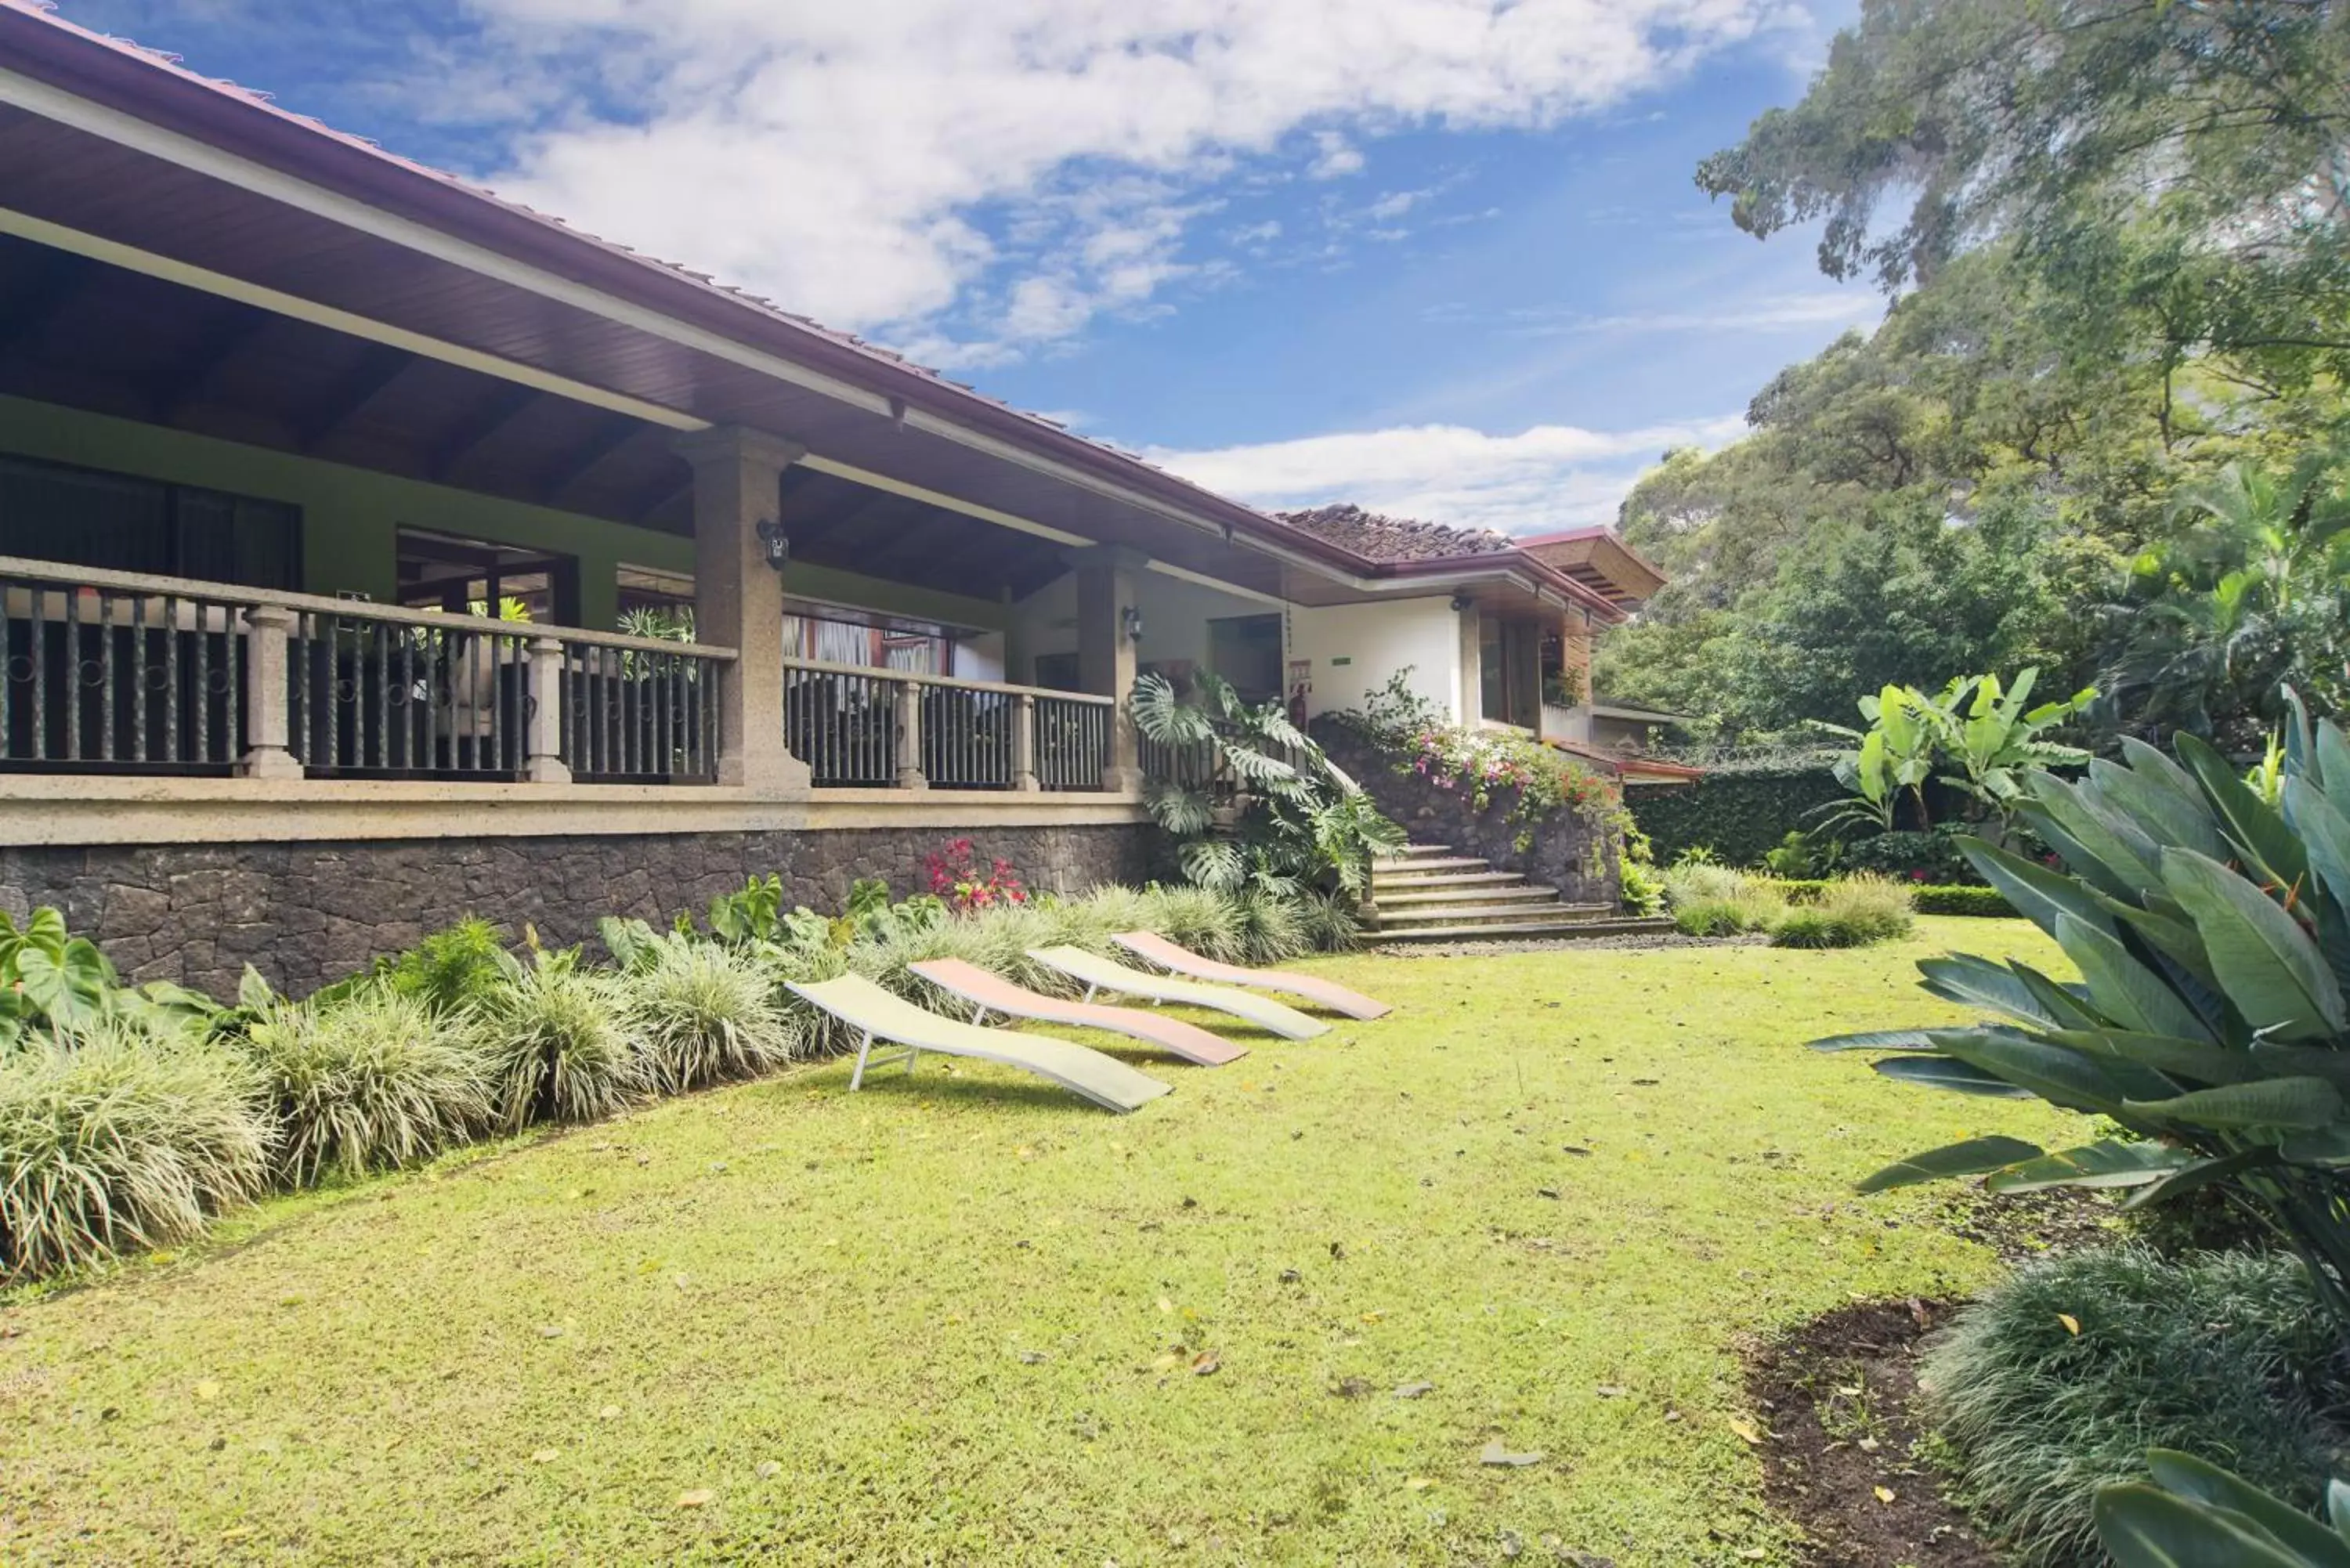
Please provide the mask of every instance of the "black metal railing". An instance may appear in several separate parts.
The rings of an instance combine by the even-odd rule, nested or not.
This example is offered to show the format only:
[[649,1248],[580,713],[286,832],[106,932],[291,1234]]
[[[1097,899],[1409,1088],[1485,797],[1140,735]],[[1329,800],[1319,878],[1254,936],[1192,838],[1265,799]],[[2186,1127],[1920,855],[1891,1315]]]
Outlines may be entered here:
[[109,587],[0,573],[0,767],[19,771],[227,774],[244,755],[245,689],[242,605],[197,594]]
[[494,781],[706,784],[720,776],[720,687],[733,650],[0,556],[0,770]]
[[858,667],[786,659],[785,705],[785,742],[819,787],[885,788],[920,783],[934,789],[1098,791],[1108,769],[1115,704],[1104,698]]
[[718,776],[719,666],[687,650],[571,644],[564,647],[561,754],[577,782],[707,782]]
[[1042,788],[1050,791],[1088,791],[1103,789],[1110,758],[1112,732],[1116,713],[1114,701],[1055,694],[1035,697],[1035,771]]
[[289,751],[310,776],[515,779],[524,775],[529,759],[526,727],[533,707],[528,646],[531,628],[498,631],[390,620],[359,611],[303,613],[288,643]]

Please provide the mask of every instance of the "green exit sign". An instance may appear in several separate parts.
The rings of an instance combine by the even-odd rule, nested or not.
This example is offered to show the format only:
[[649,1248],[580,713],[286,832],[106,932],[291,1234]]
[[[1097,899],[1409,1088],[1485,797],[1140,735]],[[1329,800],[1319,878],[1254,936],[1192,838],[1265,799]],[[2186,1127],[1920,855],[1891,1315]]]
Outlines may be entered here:
[[1350,656],[1333,657],[1329,661],[1334,668],[1351,665],[1352,660]]

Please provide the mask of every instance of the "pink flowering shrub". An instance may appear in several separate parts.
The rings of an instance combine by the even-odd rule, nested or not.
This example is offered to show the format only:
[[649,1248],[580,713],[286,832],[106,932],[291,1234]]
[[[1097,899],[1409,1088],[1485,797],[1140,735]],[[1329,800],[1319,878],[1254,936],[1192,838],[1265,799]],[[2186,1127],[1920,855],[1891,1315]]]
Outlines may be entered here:
[[1620,805],[1620,792],[1615,781],[1537,742],[1496,732],[1449,727],[1423,729],[1409,740],[1406,765],[1441,788],[1466,795],[1478,811],[1489,808],[1497,791],[1516,790],[1521,796],[1510,814],[1513,820],[1532,820],[1559,808],[1611,811]]
[[983,868],[978,861],[972,838],[959,836],[926,857],[926,867],[931,892],[959,913],[1027,902],[1028,892],[1010,860],[994,857]]

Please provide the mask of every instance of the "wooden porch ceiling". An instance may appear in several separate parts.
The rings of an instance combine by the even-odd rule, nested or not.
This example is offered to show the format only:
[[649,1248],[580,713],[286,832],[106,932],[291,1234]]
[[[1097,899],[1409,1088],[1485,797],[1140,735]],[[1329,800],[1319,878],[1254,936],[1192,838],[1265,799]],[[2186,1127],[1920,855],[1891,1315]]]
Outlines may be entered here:
[[[0,234],[0,392],[690,536],[691,532],[690,468],[669,450],[672,431],[636,419],[17,238]],[[798,560],[980,597],[1024,597],[1066,570],[1054,542],[809,469],[788,472],[779,506]]]
[[[741,305],[714,291],[660,327],[613,318],[546,287],[528,287],[63,121],[0,104],[0,208],[162,258],[720,425],[738,424],[792,438],[827,459],[1088,541],[1126,545],[1160,561],[1262,592],[1278,591],[1281,563],[1219,526],[1179,520],[1169,511],[1022,452],[1032,434],[959,439],[906,417],[908,399],[837,393],[846,376],[889,380],[888,359],[834,346],[824,353],[858,363],[780,374],[782,353],[749,330],[732,347],[717,340],[751,326]],[[671,476],[657,433],[633,436],[577,475],[569,467],[617,432],[598,410],[504,405],[464,372],[428,360],[369,394],[356,346],[303,366],[315,329],[279,317],[232,352],[232,366],[206,376],[175,425],[303,451],[302,412],[324,418],[338,393],[360,405],[311,441],[320,456],[455,483],[622,520],[675,527],[682,516],[682,472]],[[50,366],[47,398],[151,420],[152,406],[125,409],[117,386],[69,386],[73,368]],[[91,335],[88,306],[26,311],[53,362],[58,334]],[[226,302],[189,303],[194,290],[170,290],[171,306],[233,336]],[[515,423],[479,452],[462,444],[492,418]],[[444,444],[414,447],[406,440],[430,418],[438,420]],[[175,330],[171,342],[192,361],[202,345]],[[140,330],[167,310],[151,292]],[[11,362],[10,390],[23,387],[24,368]],[[945,382],[934,382],[940,400],[957,400]],[[560,279],[590,290],[607,280]]]

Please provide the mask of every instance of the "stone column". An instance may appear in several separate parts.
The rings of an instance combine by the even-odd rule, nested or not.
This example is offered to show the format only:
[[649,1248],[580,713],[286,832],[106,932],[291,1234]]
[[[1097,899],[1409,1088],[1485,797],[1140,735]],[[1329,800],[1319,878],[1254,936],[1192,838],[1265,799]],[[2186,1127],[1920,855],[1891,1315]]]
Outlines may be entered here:
[[1036,793],[1042,789],[1036,767],[1037,758],[1037,726],[1036,700],[1034,695],[1024,693],[1016,698],[1013,714],[1012,737],[1012,776],[1014,791],[1021,793]]
[[1457,723],[1474,728],[1482,716],[1482,615],[1472,603],[1466,607],[1456,609],[1460,636],[1460,691]]
[[290,753],[289,697],[289,655],[291,637],[299,621],[296,610],[267,605],[250,607],[243,613],[246,624],[244,701],[248,746],[237,767],[241,776],[262,778],[302,778],[305,766]]
[[1124,546],[1098,545],[1071,550],[1066,557],[1076,569],[1080,684],[1085,691],[1118,699],[1111,719],[1109,756],[1103,788],[1115,794],[1139,791],[1142,785],[1136,732],[1125,703],[1134,685],[1138,665],[1136,640],[1127,633],[1128,612],[1135,608],[1138,575],[1147,564],[1147,557]]
[[552,637],[533,638],[528,646],[528,689],[530,699],[526,727],[526,778],[534,783],[569,784],[573,774],[561,757],[562,713],[565,660],[562,642]]
[[897,685],[893,708],[896,719],[895,756],[897,788],[920,790],[930,787],[922,764],[922,699],[925,690],[921,684],[909,680]]
[[692,465],[697,638],[708,644],[734,647],[739,656],[722,680],[719,697],[719,783],[746,788],[764,799],[803,794],[810,784],[807,767],[788,753],[784,732],[783,576],[766,564],[756,524],[780,517],[779,481],[783,471],[806,453],[804,446],[765,432],[730,427],[681,436],[671,448]]

